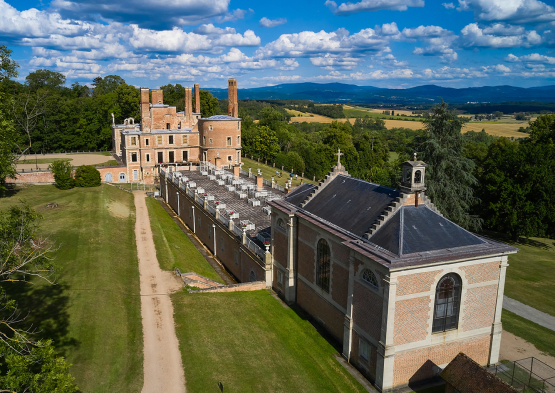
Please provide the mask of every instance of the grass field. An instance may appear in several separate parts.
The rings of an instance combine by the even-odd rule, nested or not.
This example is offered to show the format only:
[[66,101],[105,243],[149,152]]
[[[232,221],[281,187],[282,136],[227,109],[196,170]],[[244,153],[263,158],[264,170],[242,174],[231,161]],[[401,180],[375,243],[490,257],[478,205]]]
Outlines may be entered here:
[[507,310],[503,310],[502,317],[502,323],[503,329],[531,343],[539,350],[555,358],[555,331],[546,328],[519,316]]
[[365,392],[363,388],[340,364],[333,356],[337,352],[308,321],[303,319],[292,310],[287,309],[266,290],[251,292],[191,294],[184,292],[173,294],[172,301],[174,305],[177,336],[179,340],[185,371],[188,393],[220,392],[217,383],[221,382],[225,393],[275,392]]
[[118,166],[118,162],[115,160],[110,160],[103,163],[95,164],[95,166]]
[[[39,186],[29,186],[18,190],[9,197],[0,198],[1,210],[18,203],[20,197],[43,215],[42,232],[59,245],[59,250],[54,254],[57,266],[57,285],[50,285],[34,280],[32,285],[15,285],[8,289],[10,293],[19,293],[20,307],[23,312],[30,310],[30,315],[25,324],[33,323],[40,332],[35,338],[51,338],[60,354],[64,355],[72,365],[71,372],[82,392],[140,392],[143,382],[142,328],[140,309],[138,265],[134,232],[134,205],[132,195],[106,185],[93,188],[76,188],[62,192],[51,185]],[[59,204],[58,208],[48,209],[44,206],[51,201]]]
[[[279,185],[284,186],[286,181],[290,179],[290,172],[291,168],[284,168],[282,178],[276,176],[276,171],[282,172],[280,168],[275,168],[271,165],[266,165],[262,162],[260,163],[256,160],[252,160],[246,157],[242,157],[243,166],[243,170],[247,171],[250,166],[252,173],[256,174],[258,168],[260,168],[263,176],[266,180],[271,180],[271,177],[274,176],[274,181]],[[293,179],[292,186],[295,187],[301,184],[300,172],[299,174],[298,172],[299,178]],[[313,184],[317,184],[311,179],[303,179],[303,182],[308,182]]]
[[161,269],[172,271],[177,267],[184,273],[189,272],[194,272],[219,282],[224,283],[220,277],[200,253],[182,230],[178,226],[155,198],[147,198],[146,203],[148,209],[151,227],[156,250],[157,258]]
[[[509,256],[509,266],[507,270],[505,289],[505,295],[551,315],[555,316],[555,286],[552,279],[555,275],[555,240],[542,238],[530,238],[529,244],[523,243],[509,243],[521,250]],[[501,240],[508,242],[506,238]]]

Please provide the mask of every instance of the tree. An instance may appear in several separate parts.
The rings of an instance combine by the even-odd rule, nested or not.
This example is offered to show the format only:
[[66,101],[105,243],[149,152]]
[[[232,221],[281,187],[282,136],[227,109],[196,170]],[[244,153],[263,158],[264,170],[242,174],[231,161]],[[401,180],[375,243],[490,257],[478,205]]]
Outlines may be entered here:
[[117,105],[120,110],[118,119],[122,124],[124,119],[132,117],[132,118],[137,119],[140,117],[139,107],[140,103],[140,94],[139,89],[125,83],[121,83],[115,90],[115,92],[117,99]]
[[[200,89],[199,93],[200,99],[200,108],[202,117],[208,117],[212,116],[216,114],[219,106],[219,102],[218,98],[212,96],[212,94],[207,90]],[[193,108],[195,105],[195,96],[193,96]]]
[[94,166],[88,165],[84,165],[77,168],[75,172],[75,186],[80,187],[95,187],[101,185],[101,178],[100,173]]
[[530,123],[530,141],[538,143],[548,143],[555,144],[555,114],[549,114],[540,116],[534,121]]
[[53,172],[54,176],[55,183],[57,188],[64,190],[70,189],[74,187],[74,180],[72,174],[72,166],[68,160],[57,160],[49,165],[49,169]]
[[66,78],[63,74],[45,69],[39,69],[39,70],[29,73],[26,78],[26,84],[31,92],[36,93],[40,89],[56,90],[60,90],[65,86]]
[[114,92],[117,88],[121,84],[125,83],[124,79],[119,76],[115,75],[109,75],[104,78],[98,77],[94,79],[93,83],[95,87],[93,91],[93,95],[101,95]]
[[555,236],[555,185],[555,176],[552,169],[555,164],[555,150],[552,145],[514,142],[504,138],[500,138],[488,148],[487,156],[480,170],[480,196],[483,200],[481,213],[485,220],[485,224],[490,229],[510,234],[513,240],[517,241],[520,236]]
[[256,134],[253,139],[252,144],[252,149],[253,155],[261,159],[266,160],[273,160],[276,155],[280,152],[280,150],[277,137],[274,132],[269,127],[265,126],[258,126]]
[[5,286],[14,282],[27,282],[34,277],[51,283],[54,272],[54,266],[51,254],[54,250],[53,245],[46,239],[40,237],[38,232],[41,216],[27,206],[15,206],[4,212],[0,212],[0,284],[0,322],[4,328],[0,333],[0,387],[12,391],[49,392],[72,393],[78,391],[69,372],[69,366],[63,358],[56,355],[50,341],[32,341],[33,330],[20,327],[25,318],[18,310],[16,300],[7,296]]
[[[20,156],[16,153],[18,149],[17,140],[17,136],[13,125],[13,121],[6,118],[4,111],[0,109],[0,194],[6,191],[6,182],[7,178],[15,178],[17,173],[16,167],[16,163]],[[5,100],[5,94],[0,94],[0,100]]]
[[15,78],[18,74],[17,68],[19,67],[18,63],[11,59],[11,55],[12,51],[8,49],[6,45],[0,45],[0,83],[6,80],[11,78]]
[[480,230],[482,222],[480,218],[469,213],[472,206],[479,201],[474,195],[473,186],[477,185],[477,180],[473,174],[475,163],[463,155],[463,137],[460,130],[467,119],[458,117],[455,111],[448,110],[448,105],[444,102],[433,107],[431,117],[424,121],[427,134],[415,139],[416,150],[420,153],[419,158],[428,163],[427,176],[427,194],[444,216],[465,228],[473,230]]

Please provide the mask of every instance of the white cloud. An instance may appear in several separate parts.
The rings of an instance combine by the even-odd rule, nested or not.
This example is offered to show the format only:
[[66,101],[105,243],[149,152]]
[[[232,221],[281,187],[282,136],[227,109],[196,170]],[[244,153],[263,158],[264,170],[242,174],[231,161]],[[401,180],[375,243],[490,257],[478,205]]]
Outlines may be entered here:
[[217,18],[218,23],[224,23],[230,21],[235,21],[240,19],[244,19],[247,13],[251,13],[255,12],[251,9],[247,10],[237,9],[230,13],[227,13],[223,16]]
[[454,3],[442,3],[443,7],[447,9],[454,9],[455,7]]
[[211,35],[232,34],[236,34],[236,30],[234,28],[228,27],[222,28],[216,27],[212,24],[204,24],[193,30],[194,33],[202,35]]
[[439,56],[443,62],[452,62],[458,59],[458,55],[453,48],[453,43],[456,39],[456,36],[446,36],[444,37],[435,37],[427,39],[428,46],[424,47],[425,48],[417,47],[414,49],[413,54],[428,56]]
[[535,0],[459,0],[458,11],[473,11],[475,19],[481,21],[505,21],[513,23],[535,23],[555,21],[555,8],[541,1]]
[[418,39],[432,37],[439,37],[453,34],[452,32],[439,26],[422,26],[422,25],[416,28],[404,28],[402,32],[403,36],[407,38],[413,38]]
[[186,25],[194,25],[218,17],[220,21],[237,19],[244,16],[245,10],[236,10],[230,13],[228,9],[230,0],[212,0],[208,1],[188,0],[142,0],[138,1],[132,0],[105,1],[91,0],[53,0],[51,5],[65,16],[70,18],[95,20],[99,16],[104,20],[114,21],[137,24],[142,27],[158,29]]
[[227,33],[213,36],[193,33],[187,33],[178,28],[162,31],[157,31],[140,28],[134,24],[133,29],[133,34],[129,41],[132,46],[137,49],[146,51],[163,52],[200,52],[204,51],[211,52],[219,50],[223,47],[240,46],[256,46],[260,45],[260,38],[256,36],[252,30],[248,30],[242,35],[238,33],[232,34]]
[[521,31],[520,34],[514,35],[501,35],[488,34],[485,29],[480,28],[477,23],[473,23],[464,27],[461,31],[459,42],[460,45],[464,47],[475,47],[500,48],[529,47],[539,45],[542,40],[536,31]]
[[496,23],[492,25],[485,27],[482,31],[487,34],[506,36],[522,35],[525,31],[524,27],[520,26],[508,25],[501,23]]
[[93,26],[89,23],[64,19],[57,13],[49,13],[32,8],[21,12],[5,2],[4,0],[0,0],[0,30],[1,34],[4,38],[9,37],[13,38],[28,37],[47,37],[52,34],[66,35],[70,36],[86,34],[92,30]]
[[259,22],[260,27],[272,28],[286,23],[288,19],[283,18],[279,18],[274,20],[271,20],[266,17],[263,17]]
[[382,10],[389,10],[406,11],[410,7],[424,7],[424,0],[365,0],[355,3],[348,2],[346,3],[341,3],[338,7],[336,2],[331,0],[326,0],[325,4],[335,15],[348,15],[352,13],[377,11]]
[[555,57],[545,56],[547,55],[542,55],[538,53],[532,53],[534,54],[525,55],[520,57],[510,54],[504,59],[511,62],[529,62],[542,63],[546,64],[555,65]]
[[325,68],[330,69],[338,68],[347,69],[353,69],[358,66],[363,59],[359,58],[337,55],[332,55],[328,53],[323,56],[313,57],[310,58],[311,63],[316,66]]

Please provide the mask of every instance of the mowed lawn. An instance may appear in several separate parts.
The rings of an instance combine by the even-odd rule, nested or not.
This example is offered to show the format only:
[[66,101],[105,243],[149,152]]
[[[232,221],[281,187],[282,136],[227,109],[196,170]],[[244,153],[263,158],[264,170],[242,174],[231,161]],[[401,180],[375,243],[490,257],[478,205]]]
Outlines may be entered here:
[[149,214],[151,228],[155,245],[157,258],[161,269],[173,271],[176,267],[180,269],[182,273],[190,272],[194,272],[224,284],[222,279],[204,258],[187,236],[175,222],[155,198],[147,198],[146,202]]
[[[38,186],[29,186],[8,197],[0,198],[0,209],[5,209],[17,203],[20,197],[45,217],[41,224],[43,235],[49,235],[59,248],[54,254],[57,267],[56,286],[33,279],[33,284],[6,286],[10,293],[19,294],[21,312],[31,312],[24,325],[33,324],[39,332],[34,338],[51,338],[57,350],[72,364],[71,372],[82,392],[139,392],[143,384],[143,367],[142,328],[140,308],[138,264],[134,232],[135,218],[133,196],[108,185],[92,188],[76,188],[71,190],[61,191],[50,185]],[[45,208],[49,202],[57,202],[59,207],[52,209]]]
[[555,277],[555,240],[543,238],[530,238],[529,244],[521,243],[509,243],[521,250],[516,253],[509,256],[505,288],[505,295],[551,315],[555,316],[555,285],[553,285],[553,277]]
[[197,393],[221,392],[217,385],[221,382],[225,393],[273,392],[365,392],[363,388],[340,364],[334,357],[336,351],[317,331],[310,323],[297,315],[293,310],[286,308],[266,290],[250,292],[192,294],[181,292],[172,295],[177,335],[180,343],[188,393]]
[[[269,163],[269,165],[264,164],[264,162],[260,162],[260,163],[256,160],[252,160],[243,156],[241,159],[244,164],[242,169],[248,172],[250,166],[253,174],[257,175],[257,170],[259,167],[265,180],[271,181],[271,177],[273,176],[276,183],[281,186],[284,186],[286,181],[290,179],[291,168],[284,168],[283,172],[280,167],[273,167],[273,163]],[[301,184],[301,177],[300,179],[301,173],[295,172],[299,177],[295,179],[293,177],[292,186],[295,187]],[[311,180],[313,179],[309,179],[303,178],[302,182],[306,182],[314,184],[318,183]],[[276,171],[282,172],[282,176],[281,178],[276,175]]]

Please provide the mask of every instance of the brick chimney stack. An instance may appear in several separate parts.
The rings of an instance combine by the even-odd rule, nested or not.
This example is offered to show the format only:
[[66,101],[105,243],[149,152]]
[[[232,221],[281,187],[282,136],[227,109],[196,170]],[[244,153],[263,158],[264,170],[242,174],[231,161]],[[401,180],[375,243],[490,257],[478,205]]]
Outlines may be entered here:
[[238,116],[238,110],[237,87],[237,80],[233,78],[232,78],[228,80],[228,115],[237,118]]
[[145,87],[140,87],[140,101],[141,123],[141,127],[143,132],[150,132],[150,109],[149,88]]
[[158,104],[163,104],[163,90],[159,89],[157,90],[153,90],[152,93],[152,103],[153,105]]
[[259,175],[257,175],[256,178],[256,185],[257,191],[262,191],[263,189],[263,176]]
[[195,105],[194,112],[196,113],[200,113],[200,95],[199,84],[195,82],[194,87],[195,101]]
[[192,89],[189,87],[185,87],[185,116],[186,121],[189,125],[192,124]]

